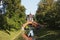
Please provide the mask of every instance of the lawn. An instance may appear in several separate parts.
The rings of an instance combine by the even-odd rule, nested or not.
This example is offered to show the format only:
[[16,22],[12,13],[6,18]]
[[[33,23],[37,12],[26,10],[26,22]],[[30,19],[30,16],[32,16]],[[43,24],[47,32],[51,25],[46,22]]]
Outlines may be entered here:
[[[48,29],[40,29],[40,30],[37,30],[35,32],[36,35],[35,35],[35,38],[38,38],[36,40],[60,40],[60,30],[48,30]],[[16,30],[16,31],[10,31],[10,35],[4,31],[2,31],[0,30],[0,40],[13,40],[14,39],[14,40],[23,40],[22,36],[19,33],[20,33],[21,30]],[[18,34],[19,34],[19,35]],[[17,36],[18,35],[18,36]],[[16,37],[16,38],[15,37]],[[14,38],[15,38],[15,39]]]
[[[35,40],[60,40],[60,30],[56,30],[46,29],[48,28],[44,29],[46,28],[38,30],[34,33],[38,36],[34,37],[37,39]],[[40,32],[40,33],[39,34],[39,32]]]
[[[53,30],[47,29],[43,28],[45,29],[40,29],[35,31],[35,36],[34,36],[36,40],[60,40],[60,30]],[[22,40],[22,38],[20,34],[15,40]],[[23,38],[23,40],[24,40],[24,39]]]
[[4,31],[1,31],[0,29],[0,40],[12,40],[20,31],[21,30],[16,31],[12,31],[11,30],[10,35]]

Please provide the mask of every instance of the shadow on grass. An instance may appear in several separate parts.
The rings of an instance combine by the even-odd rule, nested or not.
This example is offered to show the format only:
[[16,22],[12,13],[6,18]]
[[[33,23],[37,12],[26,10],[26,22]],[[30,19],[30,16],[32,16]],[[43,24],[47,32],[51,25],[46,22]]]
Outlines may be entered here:
[[[38,27],[40,28],[36,28],[34,31],[36,38],[36,40],[60,40],[60,28],[56,27],[55,29],[55,27],[51,28],[53,27],[49,28],[51,27],[46,28],[48,27],[41,28],[43,27]],[[53,34],[47,34],[49,33],[55,33]],[[56,36],[55,34],[56,32]]]
[[10,31],[18,30],[18,28],[11,26],[13,25],[9,25],[7,26],[2,26],[1,25],[0,30],[5,32],[10,35]]
[[36,40],[60,40],[59,36],[60,37],[59,35],[50,34],[52,35],[47,35],[41,38],[38,37]]

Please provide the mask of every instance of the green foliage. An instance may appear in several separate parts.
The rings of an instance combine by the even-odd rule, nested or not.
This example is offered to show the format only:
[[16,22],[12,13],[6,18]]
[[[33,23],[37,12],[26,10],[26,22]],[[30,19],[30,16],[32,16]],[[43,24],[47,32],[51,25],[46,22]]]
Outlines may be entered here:
[[[49,27],[59,27],[60,25],[59,26],[60,22],[60,12],[59,14],[60,7],[59,9],[60,5],[58,1],[56,2],[55,2],[51,0],[46,1],[48,0],[45,1],[44,3],[43,1],[41,2],[40,3],[38,7],[38,9],[36,13],[36,18],[38,22],[42,24],[46,24],[48,28]],[[52,2],[49,2],[50,1]],[[39,18],[39,19],[38,20],[38,18]]]
[[[43,25],[46,25],[44,26],[45,27],[39,30],[38,32],[36,31],[36,35],[40,35],[38,36],[37,40],[41,39],[40,40],[60,40],[60,38],[59,38],[60,36],[59,35],[60,35],[60,32],[59,31],[60,31],[60,25],[59,25],[60,24],[60,13],[59,10],[60,10],[60,1],[58,0],[58,1],[53,1],[53,0],[45,0],[43,1],[43,0],[40,1],[39,5],[38,5],[38,8],[36,12],[36,19],[38,23],[43,24]],[[55,33],[55,32],[58,33],[56,36],[55,34],[52,34],[51,35],[49,34],[49,35],[47,35],[48,34],[47,31],[50,31],[50,33],[53,33],[53,32]],[[42,39],[41,36],[42,36]],[[40,32],[38,33],[38,32]],[[52,31],[52,32],[51,32]],[[44,37],[43,37],[44,36]]]
[[[8,28],[8,30],[11,30],[13,27],[14,29],[20,29],[22,24],[25,22],[25,7],[21,5],[21,0],[4,0],[5,3],[6,3],[7,6],[6,8],[6,14],[5,14],[1,17],[2,19],[1,19],[1,22],[5,23],[3,25],[0,22],[1,26],[0,27],[2,27],[3,26],[2,30],[5,27],[6,27],[5,29],[7,29]],[[2,18],[3,17],[3,18]],[[5,26],[4,26],[5,25]]]
[[[2,30],[3,29],[6,30],[7,27],[5,25],[6,25],[6,18],[4,17],[4,15],[0,15],[0,29]],[[4,27],[5,26],[5,27]]]

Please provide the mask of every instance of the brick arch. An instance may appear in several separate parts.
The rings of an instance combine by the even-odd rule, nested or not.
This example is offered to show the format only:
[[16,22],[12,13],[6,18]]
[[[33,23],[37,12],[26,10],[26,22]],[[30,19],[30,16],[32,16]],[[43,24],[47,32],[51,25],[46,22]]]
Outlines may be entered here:
[[[24,28],[28,25],[30,24],[34,26],[35,27],[37,27],[38,23],[34,21],[32,22],[33,21],[28,21],[24,24],[23,25],[22,27]],[[21,36],[27,40],[28,38],[28,40],[32,40],[32,38],[27,36],[25,33]]]
[[35,27],[37,27],[38,23],[34,21],[33,22],[29,21],[25,23],[25,25],[24,23],[22,27],[24,28],[28,25],[30,24],[34,26]]

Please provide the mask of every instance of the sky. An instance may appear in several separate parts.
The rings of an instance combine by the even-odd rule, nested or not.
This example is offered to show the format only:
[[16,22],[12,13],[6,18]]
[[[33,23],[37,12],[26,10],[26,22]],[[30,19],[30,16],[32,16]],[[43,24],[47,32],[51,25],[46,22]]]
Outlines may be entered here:
[[26,12],[25,12],[27,15],[31,13],[31,14],[35,14],[38,7],[38,2],[39,4],[40,0],[21,0],[21,4],[25,6],[26,10]]

